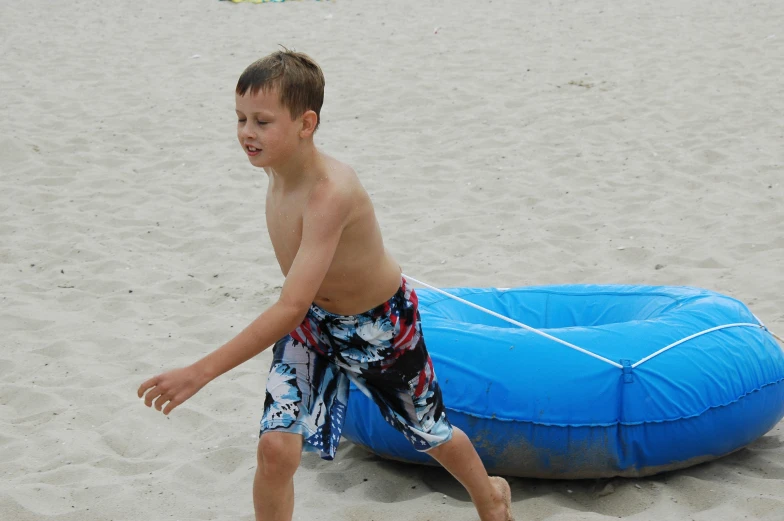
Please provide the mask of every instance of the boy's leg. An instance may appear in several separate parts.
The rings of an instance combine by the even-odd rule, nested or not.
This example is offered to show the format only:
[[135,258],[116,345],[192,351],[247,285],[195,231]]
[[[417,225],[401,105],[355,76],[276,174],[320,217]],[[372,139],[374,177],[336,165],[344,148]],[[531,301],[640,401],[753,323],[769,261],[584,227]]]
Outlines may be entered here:
[[259,441],[257,456],[258,464],[253,486],[253,497],[256,521],[289,521],[293,518],[294,498],[293,476],[300,463],[303,439],[301,435],[283,432],[272,432],[264,432]]
[[258,465],[254,483],[254,505],[257,521],[291,521],[294,504],[293,477],[301,459],[301,453],[305,444],[310,448],[319,450],[323,458],[332,459],[337,448],[348,395],[348,378],[326,357],[313,350],[310,345],[298,341],[289,335],[276,343],[273,349],[273,360],[267,380],[264,410],[260,424],[261,436],[258,446]]
[[489,478],[482,462],[468,437],[459,429],[453,426],[452,439],[426,452],[435,459],[445,468],[466,488],[473,502],[482,521],[511,521],[511,493],[508,483],[503,478],[497,477]]
[[426,451],[447,469],[469,492],[482,521],[511,521],[511,495],[508,483],[503,478],[489,478],[482,462],[465,433],[449,424],[434,369],[423,337],[416,293],[403,278],[400,291],[383,307],[355,317],[355,324],[345,324],[332,334],[339,348],[338,363],[357,387],[373,398],[387,421],[403,432],[417,450]]

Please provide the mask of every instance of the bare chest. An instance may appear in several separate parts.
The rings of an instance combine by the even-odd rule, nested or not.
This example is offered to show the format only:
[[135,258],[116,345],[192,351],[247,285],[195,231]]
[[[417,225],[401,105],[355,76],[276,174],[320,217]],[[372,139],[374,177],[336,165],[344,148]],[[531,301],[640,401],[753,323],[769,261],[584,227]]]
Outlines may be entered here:
[[266,221],[269,235],[275,254],[284,276],[287,275],[299,248],[302,237],[302,220],[304,202],[295,197],[288,197],[271,195],[267,197],[266,210]]

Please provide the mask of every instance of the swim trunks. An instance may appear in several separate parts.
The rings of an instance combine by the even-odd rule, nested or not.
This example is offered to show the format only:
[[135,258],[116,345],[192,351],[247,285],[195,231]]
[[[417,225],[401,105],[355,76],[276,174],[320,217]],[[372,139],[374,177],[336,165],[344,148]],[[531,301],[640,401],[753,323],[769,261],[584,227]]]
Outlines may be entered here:
[[349,316],[333,314],[313,304],[300,326],[274,345],[273,359],[268,378],[261,433],[272,430],[301,434],[304,440],[304,450],[318,451],[323,459],[333,460],[339,443],[351,382],[378,405],[386,421],[403,433],[417,450],[427,451],[451,439],[452,428],[446,417],[440,390],[422,333],[416,293],[403,278],[400,289],[389,301],[361,314]]

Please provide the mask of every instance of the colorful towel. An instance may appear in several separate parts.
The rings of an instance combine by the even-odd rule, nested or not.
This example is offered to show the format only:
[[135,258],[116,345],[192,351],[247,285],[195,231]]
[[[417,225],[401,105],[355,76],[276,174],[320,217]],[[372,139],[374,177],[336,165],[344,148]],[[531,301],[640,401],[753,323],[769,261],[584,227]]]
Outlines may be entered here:
[[[236,3],[244,3],[242,2],[259,4],[262,3],[279,3],[287,1],[294,1],[292,0],[230,0],[231,2]],[[322,0],[325,1],[332,1],[330,0]],[[319,1],[323,1],[321,0],[316,0]],[[226,0],[222,0],[220,1],[224,1]]]

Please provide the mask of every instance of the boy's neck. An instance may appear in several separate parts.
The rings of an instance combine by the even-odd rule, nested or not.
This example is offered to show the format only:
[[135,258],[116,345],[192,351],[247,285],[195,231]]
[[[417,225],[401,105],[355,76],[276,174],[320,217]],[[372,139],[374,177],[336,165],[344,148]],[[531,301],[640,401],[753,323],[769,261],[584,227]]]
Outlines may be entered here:
[[311,140],[302,144],[300,150],[295,153],[285,164],[272,166],[265,169],[272,180],[281,183],[281,187],[290,187],[297,186],[319,175],[322,170],[322,161],[320,153]]

